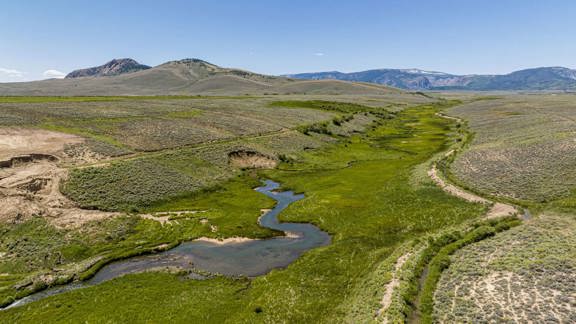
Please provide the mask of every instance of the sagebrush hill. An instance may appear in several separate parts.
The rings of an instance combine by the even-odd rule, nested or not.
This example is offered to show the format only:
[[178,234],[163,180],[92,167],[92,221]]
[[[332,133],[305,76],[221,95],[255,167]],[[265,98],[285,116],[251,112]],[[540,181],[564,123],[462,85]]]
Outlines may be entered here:
[[172,61],[150,68],[146,67],[131,59],[112,60],[103,66],[74,71],[64,79],[52,79],[32,82],[0,83],[0,96],[75,96],[128,95],[234,95],[257,94],[328,94],[379,95],[399,92],[399,90],[385,86],[368,83],[363,84],[337,80],[300,80],[276,76],[265,75],[238,69],[221,67],[199,59],[187,59]]

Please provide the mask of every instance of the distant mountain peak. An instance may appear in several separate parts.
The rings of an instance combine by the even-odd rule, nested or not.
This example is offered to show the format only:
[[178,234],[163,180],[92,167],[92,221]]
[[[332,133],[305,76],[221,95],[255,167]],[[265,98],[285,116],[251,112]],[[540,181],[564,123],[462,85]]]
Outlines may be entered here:
[[113,76],[140,71],[143,70],[149,69],[152,67],[145,65],[141,64],[134,60],[130,58],[122,58],[120,59],[114,59],[100,66],[83,69],[76,70],[68,74],[65,78],[95,77]]
[[414,74],[441,75],[449,75],[448,73],[433,71],[429,71],[418,69],[412,68],[414,69],[405,69],[399,70],[408,73]]
[[201,65],[214,67],[218,67],[218,66],[214,64],[201,59],[195,58],[187,58],[179,60],[169,61],[161,65],[172,65],[176,64],[189,65]]
[[208,62],[204,60],[196,58],[187,58],[183,59],[176,62],[185,63],[202,63],[214,65],[214,64]]
[[410,90],[477,90],[481,91],[488,90],[576,90],[576,70],[563,67],[538,67],[540,68],[525,69],[502,75],[456,75],[440,72],[417,69],[379,69],[348,73],[332,72],[325,72],[294,74],[288,76],[293,78],[318,80],[325,79],[334,79],[348,81],[370,82]]

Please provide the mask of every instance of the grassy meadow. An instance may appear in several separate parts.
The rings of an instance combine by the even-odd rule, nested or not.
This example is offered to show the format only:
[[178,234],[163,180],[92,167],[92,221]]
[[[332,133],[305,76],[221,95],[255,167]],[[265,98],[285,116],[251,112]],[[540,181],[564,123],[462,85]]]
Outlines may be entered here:
[[[356,123],[346,135],[310,132],[307,136],[296,125],[285,143],[293,143],[293,137],[316,143],[311,150],[307,143],[284,152],[285,146],[267,138],[256,138],[249,144],[285,155],[278,168],[258,172],[258,177],[274,179],[285,187],[306,194],[306,198],[290,206],[279,218],[284,221],[313,223],[333,235],[332,245],[309,251],[290,266],[253,279],[233,279],[220,277],[202,281],[189,280],[176,274],[148,273],[124,276],[97,286],[59,295],[0,313],[0,321],[36,322],[48,319],[57,322],[91,321],[126,322],[279,322],[342,322],[345,317],[349,323],[372,318],[384,289],[381,285],[363,286],[367,279],[403,244],[475,219],[484,212],[485,206],[469,203],[446,194],[427,179],[424,172],[431,158],[453,143],[457,132],[452,122],[436,115],[446,104],[431,104],[376,114],[372,113],[374,105],[360,112],[355,104],[348,107],[351,111],[342,112],[341,104],[326,110],[327,103],[297,102],[293,101],[281,108],[269,100],[263,108],[271,112],[278,108],[285,116],[302,110],[314,116],[327,116],[331,125]],[[109,246],[122,246],[109,251],[109,257],[162,243],[170,243],[201,236],[224,237],[236,236],[263,237],[276,235],[257,226],[258,210],[271,207],[271,200],[252,191],[257,182],[254,171],[229,170],[221,156],[209,161],[210,153],[220,150],[208,149],[201,155],[188,153],[202,148],[189,147],[184,149],[146,153],[134,157],[122,158],[106,167],[77,168],[64,188],[67,193],[81,202],[84,196],[90,202],[106,201],[92,206],[113,210],[134,207],[149,211],[184,210],[206,210],[178,220],[178,224],[163,226],[156,222],[137,218],[133,216],[111,220],[123,224],[110,224],[112,228],[125,226],[126,230],[103,243],[87,244],[86,234],[61,233],[64,243],[53,252],[77,244],[77,259],[99,255]],[[193,177],[207,160],[209,167],[228,169],[231,176],[209,185],[210,190],[190,190],[186,183],[175,182],[184,190],[163,191],[142,201],[128,199],[124,188],[155,191],[157,185],[152,180],[136,181],[149,175],[133,170],[134,164],[150,161]],[[126,174],[136,180],[107,187],[96,181],[108,173],[110,180]],[[94,182],[92,189],[80,187],[87,178]],[[0,292],[6,297],[13,293],[5,284]],[[368,314],[353,312],[359,307],[369,308]],[[109,201],[111,192],[122,199]],[[209,225],[216,225],[219,231],[211,233]],[[105,234],[95,229],[93,235],[97,236]],[[390,277],[385,274],[381,277],[384,283]],[[209,220],[208,224],[200,222],[201,217]],[[151,179],[164,176],[154,173]],[[151,170],[149,164],[141,170]],[[362,118],[372,116],[369,121]]]

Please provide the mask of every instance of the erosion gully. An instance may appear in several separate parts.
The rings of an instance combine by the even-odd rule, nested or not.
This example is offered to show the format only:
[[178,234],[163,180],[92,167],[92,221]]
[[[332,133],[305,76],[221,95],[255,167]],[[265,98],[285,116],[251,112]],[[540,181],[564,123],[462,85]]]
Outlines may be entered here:
[[296,194],[291,191],[278,191],[280,184],[270,180],[265,180],[263,186],[254,189],[277,201],[274,208],[263,215],[259,220],[260,226],[284,232],[285,236],[259,240],[221,244],[204,241],[194,241],[186,242],[172,249],[155,254],[134,257],[110,263],[98,271],[95,276],[85,282],[75,282],[65,285],[53,287],[33,294],[18,300],[3,309],[21,306],[51,296],[78,289],[92,286],[124,275],[173,267],[190,270],[189,278],[201,280],[208,278],[200,273],[220,274],[233,277],[242,276],[253,277],[265,274],[273,269],[286,267],[306,251],[318,247],[330,244],[331,240],[330,235],[312,224],[300,223],[280,223],[277,217],[280,212],[285,209],[292,203],[304,198],[304,194]]

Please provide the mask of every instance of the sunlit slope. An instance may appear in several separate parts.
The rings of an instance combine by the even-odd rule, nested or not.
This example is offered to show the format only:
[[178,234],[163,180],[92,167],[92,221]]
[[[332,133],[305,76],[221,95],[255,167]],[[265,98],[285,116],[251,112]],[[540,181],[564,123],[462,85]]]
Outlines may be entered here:
[[179,95],[202,94],[225,95],[264,94],[358,94],[378,95],[399,92],[399,90],[384,86],[331,80],[316,81],[300,80],[265,75],[237,69],[225,68],[197,59],[187,59],[168,62],[153,68],[130,73],[113,76],[99,77],[84,77],[69,79],[55,79],[31,82],[9,83],[0,84],[0,95],[68,96],[87,95]]

